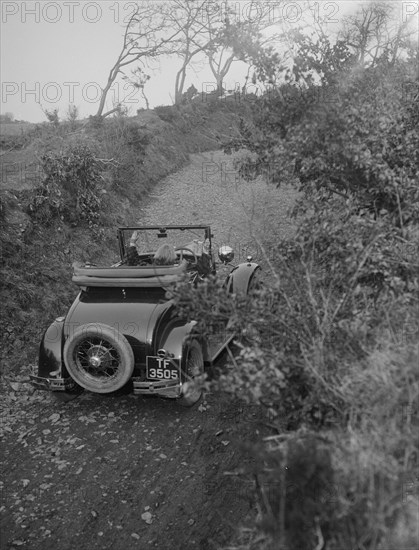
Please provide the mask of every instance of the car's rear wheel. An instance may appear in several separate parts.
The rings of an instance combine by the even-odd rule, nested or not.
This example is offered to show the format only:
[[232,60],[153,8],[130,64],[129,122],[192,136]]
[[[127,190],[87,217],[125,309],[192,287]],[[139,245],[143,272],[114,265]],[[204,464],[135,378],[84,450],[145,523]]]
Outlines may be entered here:
[[202,394],[202,390],[199,386],[199,382],[197,379],[204,374],[204,362],[202,349],[200,344],[195,339],[187,345],[185,365],[183,372],[184,372],[185,380],[182,386],[182,393],[178,400],[179,404],[186,407],[189,407],[195,404],[200,398]]
[[124,386],[131,377],[134,369],[134,357],[132,348],[125,336],[108,325],[98,323],[79,326],[67,340],[64,347],[64,361],[70,375],[79,385],[88,390],[97,393],[108,393],[118,390]]

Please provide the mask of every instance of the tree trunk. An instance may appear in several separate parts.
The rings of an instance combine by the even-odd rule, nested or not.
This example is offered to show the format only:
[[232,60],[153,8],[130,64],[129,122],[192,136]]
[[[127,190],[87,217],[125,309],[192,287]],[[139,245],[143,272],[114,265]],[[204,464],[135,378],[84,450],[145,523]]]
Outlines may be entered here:
[[145,93],[144,88],[142,90],[142,95],[145,101],[146,105],[146,109],[149,110],[150,108],[148,99]]
[[187,65],[185,62],[184,64],[177,74],[176,76],[175,87],[175,103],[176,105],[181,104],[183,97],[183,92],[186,76],[186,69]]

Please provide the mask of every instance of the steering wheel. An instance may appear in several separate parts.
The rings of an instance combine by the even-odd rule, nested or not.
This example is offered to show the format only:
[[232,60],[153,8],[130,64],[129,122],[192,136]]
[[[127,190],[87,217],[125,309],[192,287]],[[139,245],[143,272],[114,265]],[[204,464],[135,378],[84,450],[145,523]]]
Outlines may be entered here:
[[194,251],[189,248],[185,247],[179,247],[175,249],[176,252],[181,251],[180,254],[180,260],[183,261],[183,251],[186,251],[190,253],[193,257],[194,258],[193,263],[191,262],[189,262],[191,266],[195,267],[198,263],[198,259]]

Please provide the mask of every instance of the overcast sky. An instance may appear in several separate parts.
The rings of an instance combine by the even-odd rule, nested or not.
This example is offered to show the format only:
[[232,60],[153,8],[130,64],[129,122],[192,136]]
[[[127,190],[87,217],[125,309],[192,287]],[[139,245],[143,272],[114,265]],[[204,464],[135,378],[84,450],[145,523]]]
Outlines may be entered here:
[[[120,51],[125,20],[132,11],[134,3],[128,1],[102,0],[98,2],[80,1],[1,1],[1,70],[2,92],[1,113],[11,112],[16,119],[38,122],[46,119],[41,109],[59,109],[60,116],[64,117],[69,105],[74,103],[79,109],[81,118],[96,113],[100,92],[100,87],[104,85],[109,71]],[[164,104],[173,104],[175,73],[179,66],[179,60],[172,58],[161,61],[160,67],[150,73],[152,78],[145,88],[151,107]],[[330,27],[336,27],[343,15],[355,10],[361,1],[325,1],[315,4],[320,14],[330,19]],[[122,81],[115,84],[108,100],[125,100],[133,116],[139,107],[145,107],[144,101],[134,88]],[[190,74],[186,87],[193,83],[200,91],[213,85],[210,71],[198,65]],[[243,84],[245,66],[240,61],[226,78],[226,88],[234,88],[235,82]],[[285,14],[294,15],[297,2],[277,0],[273,3],[278,7],[272,12],[277,19]],[[397,2],[407,13],[417,5],[417,1]],[[246,0],[235,0],[244,18],[248,13]]]

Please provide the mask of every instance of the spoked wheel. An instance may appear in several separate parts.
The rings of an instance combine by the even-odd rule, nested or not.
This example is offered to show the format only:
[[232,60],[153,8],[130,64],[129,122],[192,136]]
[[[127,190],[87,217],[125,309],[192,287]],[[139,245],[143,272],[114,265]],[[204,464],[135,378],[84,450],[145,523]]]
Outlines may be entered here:
[[66,342],[64,348],[64,361],[71,376],[79,385],[88,390],[98,393],[110,393],[123,387],[131,377],[134,369],[134,357],[132,349],[124,335],[105,324],[81,325]]
[[186,353],[186,360],[184,370],[186,380],[185,381],[182,387],[182,393],[178,401],[179,404],[186,407],[189,407],[196,403],[200,398],[202,394],[202,390],[194,384],[194,380],[203,375],[204,373],[204,363],[202,349],[199,343],[194,340],[188,346]]

